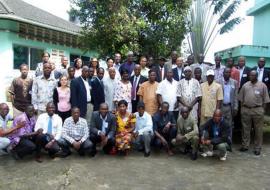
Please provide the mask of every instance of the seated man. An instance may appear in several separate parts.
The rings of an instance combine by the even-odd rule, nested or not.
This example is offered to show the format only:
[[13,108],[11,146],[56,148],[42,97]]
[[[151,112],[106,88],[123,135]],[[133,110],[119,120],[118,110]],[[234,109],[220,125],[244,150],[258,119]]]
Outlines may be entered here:
[[89,130],[86,119],[80,117],[80,109],[77,107],[73,107],[72,110],[72,116],[66,119],[63,125],[63,130],[62,134],[61,143],[60,142],[63,152],[63,157],[70,156],[71,152],[69,147],[72,147],[82,156],[86,154],[91,155],[93,155],[93,150],[92,152],[93,145],[91,141],[89,139]]
[[[145,157],[149,157],[150,155],[150,150],[151,152],[150,146],[151,140],[153,136],[153,123],[151,115],[146,112],[145,111],[145,106],[143,102],[138,102],[137,107],[137,111],[139,111],[135,113],[136,118],[135,129],[134,131],[135,135],[135,147],[139,150],[144,150],[144,155]],[[141,146],[145,145],[144,146],[144,147]]]
[[14,131],[21,127],[22,127],[22,125],[18,125],[18,126],[13,128],[9,128],[12,124],[12,117],[9,113],[9,108],[7,104],[5,103],[1,103],[0,106],[0,155],[7,154],[7,147],[9,146],[10,142],[10,140],[6,137]]
[[192,149],[191,158],[192,160],[196,160],[197,158],[197,154],[199,138],[199,133],[197,123],[193,118],[194,117],[190,116],[189,109],[186,107],[182,107],[181,110],[181,116],[178,118],[177,123],[177,134],[176,138],[172,140],[172,144],[176,146],[184,145],[185,147],[185,151],[183,152],[187,153],[189,150],[190,147]]
[[216,109],[213,115],[213,118],[209,120],[204,124],[200,127],[201,137],[201,142],[205,151],[202,155],[204,157],[209,156],[213,156],[213,150],[218,150],[219,152],[219,157],[221,161],[225,161],[227,156],[227,151],[228,145],[230,141],[229,139],[230,135],[230,125],[229,127],[227,123],[225,123],[223,118],[222,117],[222,113],[220,109]]
[[40,152],[41,154],[41,149],[44,148],[49,154],[49,156],[53,158],[55,154],[59,152],[60,148],[57,141],[60,139],[62,130],[62,121],[61,117],[56,114],[55,113],[55,106],[53,102],[49,102],[46,107],[46,113],[40,114],[36,122],[35,129],[36,133],[37,131],[36,142],[37,150],[36,161],[41,162],[42,162]]
[[166,148],[166,150],[170,156],[174,154],[173,153],[171,149],[172,147],[171,140],[176,137],[177,130],[176,129],[176,124],[173,112],[169,112],[169,103],[165,102],[163,102],[161,106],[161,110],[155,114],[154,113],[153,120],[153,128],[155,136],[154,141],[154,145],[160,148],[162,147],[162,146]]
[[36,150],[36,146],[34,140],[36,136],[39,133],[35,132],[34,131],[33,133],[36,122],[35,115],[34,117],[35,110],[33,105],[28,105],[26,108],[25,112],[17,116],[14,120],[13,124],[13,128],[17,128],[18,124],[23,126],[19,129],[15,130],[8,138],[9,138],[11,143],[10,144],[11,151],[10,151],[12,155],[16,160],[21,159],[26,155],[31,154]]
[[99,107],[99,111],[94,111],[91,118],[90,131],[90,139],[93,143],[93,148],[94,154],[96,151],[96,143],[101,143],[102,148],[103,146],[103,151],[107,154],[111,153],[112,149],[115,144],[115,137],[116,123],[116,119],[114,115],[108,111],[108,104],[106,103],[102,103]]

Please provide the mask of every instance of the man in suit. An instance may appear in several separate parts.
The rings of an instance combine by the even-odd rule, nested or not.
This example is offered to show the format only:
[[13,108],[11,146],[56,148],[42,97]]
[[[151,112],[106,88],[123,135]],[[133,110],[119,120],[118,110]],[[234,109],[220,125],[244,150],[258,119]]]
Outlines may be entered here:
[[155,71],[156,73],[156,81],[159,82],[160,82],[166,78],[166,74],[167,70],[165,66],[164,67],[166,60],[164,57],[159,57],[158,62],[158,64],[154,65],[151,69]]
[[91,101],[93,105],[93,110],[96,111],[100,108],[99,107],[100,104],[105,102],[104,87],[103,80],[102,80],[104,76],[104,69],[101,67],[97,69],[97,77],[91,81]]
[[216,81],[222,85],[222,87],[224,96],[223,103],[221,107],[221,108],[223,115],[224,121],[230,126],[231,130],[230,136],[230,140],[232,140],[232,132],[233,124],[232,120],[234,116],[236,116],[238,109],[238,101],[237,97],[238,93],[238,85],[237,81],[231,78],[231,69],[229,68],[225,68],[223,73],[223,77]]
[[93,106],[91,103],[91,92],[90,94],[91,87],[89,83],[88,77],[89,75],[89,70],[88,66],[83,66],[81,76],[74,79],[71,82],[70,88],[71,92],[71,103],[72,107],[78,107],[80,110],[80,116],[86,119],[88,124],[89,124],[91,120],[91,116],[93,111]]
[[103,150],[106,154],[110,153],[115,143],[116,120],[115,116],[111,113],[108,110],[108,106],[106,103],[102,103],[101,105],[100,103],[99,111],[95,111],[93,112],[90,126],[90,138],[94,145],[94,152],[96,152],[96,145],[97,143],[101,143],[102,148],[103,146]]
[[177,81],[179,81],[184,78],[185,78],[185,76],[183,70],[184,66],[183,68],[184,61],[182,57],[178,57],[176,60],[176,62],[177,68],[176,66],[173,70],[172,68],[173,74],[173,79]]
[[200,55],[199,53],[197,60],[198,58],[198,63],[195,63],[191,65],[193,76],[194,76],[195,69],[199,67],[199,69],[200,67],[202,72],[201,79],[202,77],[202,82],[206,82],[207,81],[206,72],[211,69],[211,66],[210,66],[204,62],[204,60],[205,56],[201,53]]
[[171,59],[167,62],[165,64],[165,68],[168,70],[175,69],[173,68],[177,67],[176,61],[178,56],[177,51],[172,51],[171,54]]
[[258,62],[258,66],[253,68],[253,70],[256,70],[258,74],[258,81],[262,82],[267,86],[268,90],[269,93],[270,87],[270,72],[269,70],[265,68],[265,62],[266,64],[265,58],[261,57],[262,58],[259,58]]
[[245,57],[241,56],[240,58],[239,56],[238,63],[238,69],[240,72],[240,85],[239,92],[240,90],[245,83],[249,81],[248,76],[251,69],[249,67],[245,66],[246,61]]
[[131,93],[132,103],[132,113],[135,113],[137,110],[137,104],[139,100],[139,95],[138,97],[137,93],[139,89],[140,84],[141,84],[147,81],[148,79],[140,74],[141,72],[141,66],[139,65],[135,65],[134,71],[134,75],[130,78],[130,81],[132,85]]

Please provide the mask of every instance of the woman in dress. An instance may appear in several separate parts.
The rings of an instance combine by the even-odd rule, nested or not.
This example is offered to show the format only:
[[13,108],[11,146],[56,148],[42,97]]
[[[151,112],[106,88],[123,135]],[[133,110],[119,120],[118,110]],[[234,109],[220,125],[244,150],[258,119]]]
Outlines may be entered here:
[[128,104],[127,108],[128,112],[132,112],[131,96],[131,92],[132,86],[129,80],[129,74],[128,70],[124,69],[122,69],[121,74],[121,80],[119,81],[117,81],[114,96],[114,100],[115,106],[117,109],[118,102],[121,100],[125,100]]
[[116,147],[119,152],[124,154],[127,155],[131,147],[131,142],[134,136],[133,132],[135,128],[135,124],[136,120],[135,116],[131,113],[127,111],[127,109],[128,103],[124,100],[120,100],[118,103],[118,110],[116,114],[116,126],[117,124],[116,133]]
[[75,73],[74,77],[75,75],[75,78],[81,76],[82,72],[82,60],[79,58],[78,58],[74,60]]
[[70,93],[70,89],[68,85],[68,77],[64,75],[63,74],[60,78],[59,83],[60,81],[60,86],[54,89],[53,96],[53,101],[56,108],[56,113],[61,117],[63,122],[65,121],[65,119],[71,116],[71,112]]

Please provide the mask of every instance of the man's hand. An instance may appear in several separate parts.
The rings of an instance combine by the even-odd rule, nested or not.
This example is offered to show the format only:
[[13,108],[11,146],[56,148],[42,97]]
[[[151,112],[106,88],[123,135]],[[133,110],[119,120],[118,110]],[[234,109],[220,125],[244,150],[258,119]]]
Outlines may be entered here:
[[72,145],[73,145],[74,149],[79,150],[80,148],[81,143],[78,141],[79,142],[75,141],[74,141]]
[[161,142],[163,146],[167,148],[168,146],[168,145],[167,141],[163,138],[161,138]]
[[139,135],[139,132],[137,131],[135,133],[134,131],[134,136],[136,139]]
[[163,129],[163,133],[167,133],[169,131],[171,124],[171,122],[168,122]]
[[186,137],[179,134],[176,136],[176,141],[180,142],[184,141]]
[[43,133],[43,129],[39,129],[36,131],[37,135],[38,135]]
[[108,140],[109,139],[105,136],[106,137],[102,138],[101,143],[102,148],[103,147],[107,144]]
[[19,129],[25,126],[26,122],[24,121],[19,121],[16,126],[16,129]]
[[53,140],[51,141],[45,145],[46,150],[47,149],[51,148],[55,141]]

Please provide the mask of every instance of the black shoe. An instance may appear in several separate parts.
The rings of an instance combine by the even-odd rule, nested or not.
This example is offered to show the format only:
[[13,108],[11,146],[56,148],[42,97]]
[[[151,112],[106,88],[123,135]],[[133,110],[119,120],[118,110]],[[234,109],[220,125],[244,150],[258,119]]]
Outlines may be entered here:
[[248,151],[248,148],[241,147],[239,150],[239,151],[244,152]]
[[191,153],[191,160],[197,160],[197,156],[198,158],[197,153],[196,151],[195,153]]
[[67,156],[71,155],[71,152],[61,152],[60,154],[59,152],[59,157],[64,158],[69,157]]
[[149,157],[150,156],[150,152],[145,152],[144,155],[144,157]]
[[258,150],[255,150],[254,153],[257,157],[258,156],[262,153]]

